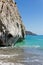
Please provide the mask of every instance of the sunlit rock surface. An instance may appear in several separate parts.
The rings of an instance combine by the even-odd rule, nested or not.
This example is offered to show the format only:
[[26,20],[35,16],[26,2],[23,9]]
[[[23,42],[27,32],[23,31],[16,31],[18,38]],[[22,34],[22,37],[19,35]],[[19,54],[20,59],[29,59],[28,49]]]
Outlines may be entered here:
[[19,39],[23,39],[25,35],[25,28],[22,22],[21,16],[19,15],[18,10],[16,4],[17,3],[13,0],[0,0],[0,46],[4,46],[8,45],[6,46],[11,45],[14,43]]

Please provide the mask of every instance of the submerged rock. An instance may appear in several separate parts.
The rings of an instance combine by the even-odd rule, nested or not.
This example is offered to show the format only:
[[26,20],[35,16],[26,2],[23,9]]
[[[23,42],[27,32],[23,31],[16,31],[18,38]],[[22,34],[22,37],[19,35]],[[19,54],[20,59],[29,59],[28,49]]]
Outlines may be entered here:
[[3,45],[1,46],[6,45],[4,46],[12,45],[14,43],[15,45],[15,42],[19,39],[24,39],[25,33],[25,28],[22,22],[21,16],[19,15],[18,11],[15,0],[13,3],[13,0],[0,0],[0,45]]

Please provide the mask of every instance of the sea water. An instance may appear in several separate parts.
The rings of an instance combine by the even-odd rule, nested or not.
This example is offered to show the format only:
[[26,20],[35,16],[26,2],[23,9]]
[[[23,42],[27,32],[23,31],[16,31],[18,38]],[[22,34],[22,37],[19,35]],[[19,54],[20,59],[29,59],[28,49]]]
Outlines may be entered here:
[[43,35],[31,36],[33,35],[27,35],[23,41],[21,42],[15,43],[17,44],[13,46],[15,47],[10,47],[0,48],[0,65],[43,65]]
[[27,35],[23,41],[21,42],[19,42],[14,46],[19,47],[29,47],[34,48],[32,47],[37,48],[43,48],[43,35],[34,35],[36,36],[31,35]]
[[19,42],[14,46],[24,48],[24,55],[25,55],[28,57],[25,59],[28,65],[43,65],[43,35],[38,35],[34,36],[32,35],[27,35],[23,41],[21,42]]
[[41,55],[43,55],[43,35],[34,35],[36,36],[32,35],[27,35],[23,41],[21,42],[16,43],[15,47],[27,48],[25,49],[28,53],[29,50],[29,52]]

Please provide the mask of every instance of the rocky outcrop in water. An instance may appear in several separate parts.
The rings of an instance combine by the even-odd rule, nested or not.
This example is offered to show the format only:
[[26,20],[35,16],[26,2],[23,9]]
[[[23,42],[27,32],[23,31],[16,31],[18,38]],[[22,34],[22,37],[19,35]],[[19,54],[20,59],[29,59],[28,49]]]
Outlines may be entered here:
[[0,46],[5,46],[12,45],[14,43],[15,45],[15,42],[19,39],[23,39],[25,35],[25,28],[22,22],[21,16],[19,14],[16,4],[17,3],[12,1],[14,0],[0,0]]

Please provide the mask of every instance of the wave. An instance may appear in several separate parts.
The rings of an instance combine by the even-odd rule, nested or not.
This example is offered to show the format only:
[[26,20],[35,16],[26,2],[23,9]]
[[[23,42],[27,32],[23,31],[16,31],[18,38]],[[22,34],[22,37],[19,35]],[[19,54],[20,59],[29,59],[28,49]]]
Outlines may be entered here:
[[9,49],[13,48],[22,47],[34,48],[43,48],[39,45],[24,45],[22,46],[21,44],[20,46],[8,47],[0,47],[0,49],[8,49],[9,47]]
[[18,63],[6,62],[2,62],[1,60],[0,65],[23,65],[25,64]]
[[[21,46],[18,47],[24,47],[35,48],[40,48],[42,46],[38,45],[25,45]],[[17,46],[16,45],[16,47],[17,47]]]
[[40,45],[31,45],[28,47],[36,48],[40,48]]

